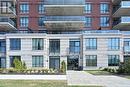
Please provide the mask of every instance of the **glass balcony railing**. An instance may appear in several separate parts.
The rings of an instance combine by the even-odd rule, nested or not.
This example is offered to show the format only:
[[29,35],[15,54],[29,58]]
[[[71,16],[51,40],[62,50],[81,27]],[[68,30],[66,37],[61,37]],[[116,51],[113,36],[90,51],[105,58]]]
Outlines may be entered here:
[[120,8],[130,8],[130,1],[121,1],[119,5],[114,6],[113,13],[114,13]]
[[122,1],[121,4],[121,8],[130,8],[130,1]]
[[85,21],[85,17],[83,16],[46,16],[45,19],[47,21]]
[[114,26],[120,23],[130,23],[130,17],[126,16],[122,17],[117,19],[119,20],[115,20],[113,23],[113,27]]
[[1,19],[0,17],[0,23],[3,22],[7,22],[14,26],[15,26],[15,24],[10,18],[6,18],[2,17]]
[[85,0],[44,0],[44,3],[47,5],[85,5]]

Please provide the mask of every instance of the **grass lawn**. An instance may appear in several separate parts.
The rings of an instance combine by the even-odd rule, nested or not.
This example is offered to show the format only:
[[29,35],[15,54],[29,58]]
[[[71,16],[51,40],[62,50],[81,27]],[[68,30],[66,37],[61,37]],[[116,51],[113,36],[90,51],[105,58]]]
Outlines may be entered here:
[[122,75],[120,76],[128,79],[130,79],[130,75]]
[[86,70],[86,72],[87,72],[94,75],[112,75],[112,73],[106,71],[98,70]]
[[42,80],[44,81],[40,80],[41,81],[37,80],[0,80],[0,87],[102,87],[100,86],[67,86],[67,82],[65,81],[48,81]]

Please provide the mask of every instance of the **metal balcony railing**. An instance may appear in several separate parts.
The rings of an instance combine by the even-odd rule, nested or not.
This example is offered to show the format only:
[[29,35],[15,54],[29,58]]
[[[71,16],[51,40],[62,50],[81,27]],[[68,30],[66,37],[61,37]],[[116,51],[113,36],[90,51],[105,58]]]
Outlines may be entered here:
[[10,14],[11,13],[16,14],[15,8],[14,7],[10,7],[4,6],[5,7],[0,7],[0,13],[3,14]]
[[47,5],[85,5],[85,0],[44,0],[44,4]]
[[46,16],[45,19],[47,21],[85,21],[85,17],[83,16]]
[[14,26],[15,26],[15,24],[10,18],[6,18],[2,17],[1,19],[0,17],[0,22],[7,22]]

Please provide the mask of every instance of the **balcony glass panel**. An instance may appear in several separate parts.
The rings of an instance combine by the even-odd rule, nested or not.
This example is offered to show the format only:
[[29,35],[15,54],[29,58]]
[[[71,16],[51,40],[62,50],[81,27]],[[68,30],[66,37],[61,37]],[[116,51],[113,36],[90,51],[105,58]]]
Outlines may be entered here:
[[47,5],[84,5],[85,4],[85,0],[44,0],[44,3]]
[[130,1],[122,1],[121,3],[121,7],[126,8],[130,7]]
[[14,26],[16,24],[9,18],[0,18],[0,22],[7,22]]
[[121,17],[121,22],[124,23],[130,23],[130,17]]
[[85,21],[85,17],[81,16],[46,16],[46,21]]

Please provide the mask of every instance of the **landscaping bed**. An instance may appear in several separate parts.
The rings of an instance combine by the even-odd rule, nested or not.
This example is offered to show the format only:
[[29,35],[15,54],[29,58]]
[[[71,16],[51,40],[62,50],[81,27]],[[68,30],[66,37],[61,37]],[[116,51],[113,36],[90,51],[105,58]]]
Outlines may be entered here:
[[23,75],[21,74],[26,75],[63,75],[67,74],[64,72],[58,71],[60,70],[48,69],[15,69],[11,68],[13,69],[0,69],[0,74],[4,74],[5,76],[5,74],[10,75]]

